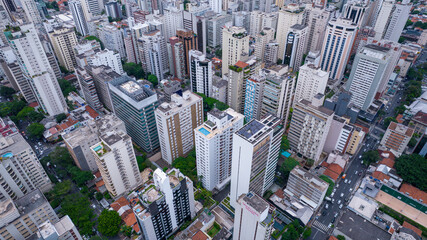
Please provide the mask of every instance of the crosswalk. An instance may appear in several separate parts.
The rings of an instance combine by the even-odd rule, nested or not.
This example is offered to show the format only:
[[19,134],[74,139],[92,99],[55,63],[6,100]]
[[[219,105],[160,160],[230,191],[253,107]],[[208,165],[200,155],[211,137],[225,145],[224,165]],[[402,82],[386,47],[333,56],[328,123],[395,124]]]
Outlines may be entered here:
[[316,220],[313,222],[313,226],[314,226],[320,230],[321,230],[327,233],[330,228],[322,223],[321,223]]

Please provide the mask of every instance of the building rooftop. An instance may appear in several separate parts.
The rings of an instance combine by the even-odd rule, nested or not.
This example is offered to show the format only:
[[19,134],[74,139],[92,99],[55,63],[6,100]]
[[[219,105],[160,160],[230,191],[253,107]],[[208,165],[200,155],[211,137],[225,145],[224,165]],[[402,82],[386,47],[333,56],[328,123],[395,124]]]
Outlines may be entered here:
[[390,122],[390,125],[389,125],[387,130],[390,129],[394,131],[403,135],[406,135],[408,137],[412,137],[413,133],[414,133],[414,129],[406,126],[405,125],[394,122]]
[[4,201],[0,201],[0,228],[14,220],[20,216],[18,210],[11,199],[8,199]]
[[265,210],[269,208],[269,204],[262,198],[256,194],[252,192],[247,193],[247,194],[240,198],[241,199],[248,205],[254,209],[259,213],[263,213]]
[[112,80],[110,83],[110,87],[113,87],[117,89],[128,97],[137,102],[143,101],[145,99],[151,96],[155,95],[155,93],[148,87],[144,86],[128,76],[124,75]]
[[159,113],[172,116],[177,113],[181,112],[181,110],[186,108],[190,106],[199,101],[202,101],[202,97],[188,90],[187,90],[180,95],[176,93],[171,95],[171,102],[167,103],[167,102],[162,103],[156,110]]
[[310,183],[311,186],[316,188],[322,191],[326,190],[328,188],[329,184],[315,175],[305,170],[301,167],[300,166],[296,166],[291,172],[291,174],[293,174],[304,180],[306,182]]
[[262,136],[260,135],[268,130],[268,129],[266,126],[257,120],[252,120],[244,126],[239,130],[236,132],[240,135],[246,139],[249,140],[254,138],[254,136]]
[[218,134],[222,133],[224,129],[226,129],[236,122],[237,121],[244,118],[245,117],[241,114],[237,113],[237,112],[230,108],[226,109],[225,111],[221,111],[215,108],[209,112],[208,113],[208,120],[204,122],[204,124],[200,126],[195,129],[196,133],[198,131],[202,133],[205,137],[209,139],[212,138]]
[[22,215],[25,215],[37,209],[44,204],[48,204],[47,200],[39,189],[35,190],[16,200],[15,199],[15,203],[18,209]]

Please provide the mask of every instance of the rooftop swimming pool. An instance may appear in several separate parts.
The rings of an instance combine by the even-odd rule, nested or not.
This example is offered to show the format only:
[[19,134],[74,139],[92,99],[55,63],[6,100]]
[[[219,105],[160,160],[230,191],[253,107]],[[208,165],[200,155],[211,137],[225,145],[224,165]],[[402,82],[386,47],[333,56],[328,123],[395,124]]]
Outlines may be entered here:
[[206,136],[211,133],[206,129],[202,127],[199,129],[200,132]]
[[96,151],[100,151],[99,150],[103,148],[101,147],[103,146],[99,145],[97,146],[92,150]]
[[13,156],[13,153],[9,152],[4,154],[0,157],[5,158],[9,158]]
[[282,151],[281,154],[285,157],[287,158],[291,156],[291,154],[290,153],[286,151]]

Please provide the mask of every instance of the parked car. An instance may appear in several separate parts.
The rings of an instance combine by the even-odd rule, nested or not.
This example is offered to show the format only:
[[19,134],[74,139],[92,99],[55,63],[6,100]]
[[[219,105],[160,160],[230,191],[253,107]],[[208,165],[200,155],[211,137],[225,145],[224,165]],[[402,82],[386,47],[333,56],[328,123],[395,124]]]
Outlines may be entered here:
[[343,205],[342,203],[339,207],[340,210],[343,206]]
[[342,198],[344,195],[344,193],[341,193],[340,197]]

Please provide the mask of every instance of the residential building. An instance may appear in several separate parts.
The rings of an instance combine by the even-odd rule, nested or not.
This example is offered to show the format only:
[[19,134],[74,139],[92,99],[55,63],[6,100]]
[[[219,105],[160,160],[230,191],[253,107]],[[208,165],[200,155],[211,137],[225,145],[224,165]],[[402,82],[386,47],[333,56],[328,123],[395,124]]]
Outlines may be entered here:
[[245,104],[244,108],[244,112],[245,120],[248,122],[253,119],[259,120],[261,118],[262,106],[262,102],[264,95],[264,90],[266,79],[264,74],[258,74],[252,76],[246,80]]
[[203,184],[204,188],[211,191],[215,188],[217,189],[221,189],[229,182],[231,177],[232,157],[232,152],[233,146],[232,141],[232,137],[234,133],[243,126],[243,116],[230,108],[224,111],[223,112],[215,108],[207,113],[207,121],[202,125],[194,129],[197,166],[197,173],[199,178]]
[[264,200],[264,199],[253,192],[249,192],[241,195],[238,199],[235,212],[233,240],[248,239],[261,240],[270,238],[273,230],[273,225],[274,221],[273,212],[270,208],[270,204]]
[[109,129],[99,137],[101,141],[90,147],[96,163],[103,179],[106,187],[111,196],[114,198],[128,193],[140,185],[142,181],[139,169],[133,147],[131,137],[122,131],[116,131]]
[[146,152],[151,152],[159,147],[159,140],[156,125],[156,120],[154,112],[158,105],[158,98],[156,93],[127,76],[122,76],[109,82],[109,86],[113,107],[113,111],[125,124],[127,132],[134,142]]
[[229,66],[237,63],[241,58],[242,54],[249,54],[249,36],[244,28],[238,27],[229,27],[228,29],[226,26],[223,30],[222,42],[227,44],[223,44],[222,51],[222,76],[228,73]]
[[37,227],[48,221],[56,223],[60,220],[57,215],[43,194],[39,189],[36,189],[14,201],[10,199],[0,202],[0,208],[3,209],[0,220],[0,237],[3,239],[13,238],[14,239],[29,239],[32,235],[37,234],[39,229]]
[[387,29],[383,36],[384,39],[395,42],[399,42],[398,41],[403,30],[405,26],[410,13],[412,8],[412,4],[407,0],[397,3],[394,6],[393,12],[388,20]]
[[427,113],[424,113],[426,112],[420,110],[411,118],[410,125],[412,125],[414,128],[414,133],[415,133],[421,136],[426,133],[427,129]]
[[335,95],[331,98],[325,99],[324,103],[324,107],[325,107],[333,111],[336,115],[341,116],[345,116],[345,118],[348,118],[351,123],[355,123],[359,114],[361,110],[358,108],[354,107],[354,104],[350,103],[352,95],[350,92],[346,91],[343,89],[341,89],[340,93]]
[[311,8],[308,5],[306,10],[307,14],[307,22],[308,28],[307,33],[306,52],[312,51],[310,52],[320,51],[322,47],[325,34],[328,22],[330,18],[331,12],[323,8],[320,8],[315,6]]
[[111,25],[108,25],[104,26],[100,29],[98,29],[99,38],[103,44],[105,48],[106,48],[113,51],[118,52],[121,58],[122,59],[126,58],[126,50],[125,52],[123,33],[121,29],[119,29],[115,26]]
[[36,2],[31,0],[23,0],[21,3],[24,10],[27,18],[29,22],[33,23],[35,25],[41,24],[42,22],[42,18],[39,11],[38,10]]
[[59,222],[53,223],[49,220],[48,220],[39,226],[38,227],[38,231],[37,236],[38,236],[42,237],[40,239],[46,240],[50,239],[69,240],[83,240],[82,236],[81,236],[76,227],[68,215],[67,215],[63,217],[58,221]]
[[97,67],[102,65],[107,66],[113,69],[117,74],[123,75],[124,73],[122,64],[120,54],[113,51],[107,49],[101,50],[99,44],[94,40],[92,41],[88,41],[74,47],[75,54],[76,58],[76,62],[79,67],[83,68],[88,65]]
[[67,110],[67,106],[65,100],[54,72],[51,66],[47,55],[39,38],[36,30],[33,24],[19,26],[18,29],[7,29],[5,33],[10,45],[14,50],[15,55],[19,59],[19,63],[24,76],[30,84],[39,105],[43,110],[51,116],[66,112]]
[[322,70],[330,73],[329,78],[336,80],[341,80],[343,76],[356,33],[357,25],[351,22],[351,20],[341,18],[330,20],[327,28],[321,52],[321,66]]
[[222,0],[210,0],[209,3],[210,6],[214,12],[220,14],[222,11]]
[[389,150],[396,156],[400,156],[404,151],[413,135],[414,131],[414,128],[408,127],[402,124],[394,122],[391,122],[386,131],[382,139],[380,144],[388,150]]
[[346,152],[349,154],[354,155],[359,148],[359,145],[363,143],[362,142],[364,138],[366,135],[362,128],[355,125],[352,125],[353,129],[353,131],[351,135],[347,144],[347,147]]
[[82,5],[81,1],[77,0],[70,0],[68,2],[71,13],[72,14],[76,29],[77,32],[84,36],[88,35],[89,32]]
[[362,50],[357,53],[353,63],[353,66],[345,89],[352,93],[351,101],[356,106],[366,111],[373,102],[386,69],[389,63],[391,55],[391,50],[377,45],[371,44],[363,47]]
[[165,9],[164,8],[163,13],[164,11],[162,20],[164,27],[164,32],[163,34],[166,40],[176,36],[176,33],[178,29],[182,29],[183,27],[183,17],[182,10],[173,7],[169,7]]
[[[304,9],[302,6],[295,4],[288,4],[288,5],[281,8],[278,19],[277,28],[281,33],[288,33],[289,29],[296,24],[303,24],[304,18]],[[288,38],[287,34],[277,34],[276,37],[276,41],[278,42],[279,46],[278,54],[279,58],[283,56],[284,56],[285,47],[287,43],[287,38]]]
[[163,79],[165,73],[169,72],[168,54],[167,53],[166,41],[160,30],[154,30],[142,34],[141,38],[138,39],[138,46],[140,61],[145,72],[150,72],[155,75],[156,75],[158,79]]
[[37,100],[32,87],[25,77],[17,61],[9,64],[6,64],[6,62],[1,62],[1,65],[5,73],[6,77],[11,83],[15,83],[18,87],[18,89],[28,103],[36,102]]
[[322,68],[316,66],[312,64],[305,64],[300,67],[297,82],[293,103],[295,105],[300,99],[305,99],[311,102],[313,99],[318,93],[325,94],[325,90],[328,82],[329,73],[320,69]]
[[55,54],[58,59],[60,65],[65,68],[69,71],[74,71],[74,67],[76,64],[73,47],[77,45],[77,38],[75,33],[74,28],[63,27],[53,28],[53,32],[49,33],[49,37],[51,41]]
[[323,94],[319,94],[314,97],[312,103],[304,99],[296,103],[293,109],[292,118],[290,122],[290,127],[288,137],[291,149],[299,153],[305,158],[314,160],[316,164],[320,160],[320,156],[323,150],[326,140],[328,132],[329,132],[334,112],[322,106],[323,100]]
[[135,205],[133,208],[139,226],[145,239],[150,240],[165,239],[178,229],[185,221],[190,220],[196,215],[193,187],[193,182],[187,177],[182,174],[179,170],[174,168],[165,173],[159,168],[153,172],[153,180],[145,188],[138,191],[139,199],[139,204]]
[[237,201],[242,194],[252,192],[262,196],[273,183],[279,152],[280,144],[284,129],[282,122],[279,118],[270,115],[260,120],[252,120],[234,133],[233,138],[232,161],[231,187],[230,196],[230,205],[236,209],[238,205]]
[[299,71],[299,69],[302,63],[303,57],[305,51],[305,47],[307,35],[307,26],[299,24],[295,24],[288,29],[285,47],[284,50],[284,54],[282,58],[284,64],[288,65],[291,70],[295,72]]
[[212,98],[216,99],[221,102],[224,103],[228,102],[227,101],[227,92],[228,82],[225,80],[217,76],[213,76],[212,93]]
[[173,94],[182,92],[181,82],[176,80],[167,81],[166,79],[166,82],[162,82],[164,95],[164,99],[166,102],[170,102],[171,101],[171,97]]
[[117,19],[121,19],[122,17],[122,5],[119,4],[121,3],[114,1],[110,1],[105,4],[105,11],[108,17],[109,17],[115,20]]
[[98,110],[102,110],[102,104],[99,100],[98,93],[97,95],[96,89],[93,78],[86,70],[79,67],[77,67],[75,71],[81,89],[83,93],[83,95],[87,103],[88,104],[92,107]]
[[265,53],[264,58],[266,65],[272,65],[276,64],[279,58],[278,53],[279,48],[279,44],[278,43],[274,41],[270,41],[266,46],[265,49]]
[[395,0],[383,0],[381,6],[374,26],[375,36],[375,40],[379,40],[383,38],[384,34],[387,30],[387,26],[390,18],[392,16],[394,5]]
[[170,164],[177,158],[187,155],[194,148],[194,137],[193,130],[202,124],[204,119],[203,114],[203,100],[200,96],[187,90],[180,95],[174,93],[171,97],[171,102],[167,103],[167,102],[162,103],[155,111],[156,122],[157,126],[162,156],[162,158]]
[[366,25],[367,15],[366,17],[365,13],[368,7],[368,5],[361,1],[349,1],[344,4],[343,9],[343,15],[342,17],[347,19],[351,19],[354,24],[358,25],[359,28]]
[[212,97],[212,75],[213,77],[212,63],[202,52],[195,50],[190,50],[189,54],[190,74],[190,81],[192,93],[193,92],[201,93],[208,97]]
[[211,47],[222,46],[223,40],[223,27],[231,23],[233,17],[229,14],[225,14],[227,15],[222,15],[214,17],[208,19],[206,24],[207,26],[207,45]]
[[284,191],[286,193],[292,196],[295,196],[311,207],[311,208],[316,209],[321,205],[328,189],[329,184],[315,175],[307,171],[300,166],[296,166],[289,174],[288,182]]
[[[111,95],[109,88],[108,83],[117,78],[122,77],[117,73],[113,69],[109,67],[104,65],[99,66],[85,66],[84,70],[89,76],[86,82],[86,76],[84,76],[84,83],[80,83],[80,86],[83,92],[83,94],[87,102],[90,104],[90,99],[94,99],[93,102],[94,106],[91,106],[98,110],[95,106],[97,106],[96,102],[96,98],[98,98],[100,102],[106,108],[112,112],[113,106]],[[93,86],[95,87],[96,91],[93,90]],[[78,73],[77,76],[80,80]]]
[[168,45],[168,51],[170,48],[169,57],[170,71],[176,78],[180,79],[184,79],[185,75],[185,64],[184,47],[182,42],[181,41],[180,43],[178,38],[174,36],[174,37],[169,38],[169,41],[170,45]]
[[179,29],[178,31],[177,29],[176,36],[178,37],[179,41],[183,43],[184,55],[184,62],[186,73],[187,77],[188,76],[190,72],[189,53],[190,50],[197,50],[198,48],[197,38],[197,34],[190,30],[183,29]]
[[109,131],[112,130],[116,132],[126,132],[126,129],[123,121],[122,121],[116,116],[112,114],[108,114],[103,116],[103,117],[84,126],[82,126],[68,133],[62,134],[62,137],[67,148],[75,163],[81,170],[94,172],[99,169],[96,163],[95,158],[91,151],[90,147],[100,142],[99,136],[104,134]]
[[256,34],[255,43],[255,55],[260,61],[264,62],[265,57],[266,53],[267,44],[274,39],[274,36],[275,30],[271,28],[263,28],[262,31]]

